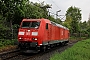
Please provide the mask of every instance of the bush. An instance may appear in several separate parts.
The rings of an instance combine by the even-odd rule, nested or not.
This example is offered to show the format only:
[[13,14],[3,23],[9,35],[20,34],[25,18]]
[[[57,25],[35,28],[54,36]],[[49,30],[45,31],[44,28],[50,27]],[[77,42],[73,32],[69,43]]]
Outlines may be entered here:
[[0,40],[0,47],[1,47],[9,45],[13,45],[18,41],[16,40]]

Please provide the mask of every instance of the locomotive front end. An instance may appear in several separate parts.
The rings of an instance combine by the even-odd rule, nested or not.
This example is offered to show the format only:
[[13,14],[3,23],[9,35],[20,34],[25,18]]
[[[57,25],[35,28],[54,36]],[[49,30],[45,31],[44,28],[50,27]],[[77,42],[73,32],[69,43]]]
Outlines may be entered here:
[[29,49],[30,50],[34,49],[32,50],[37,49],[38,45],[39,35],[40,21],[38,20],[23,20],[21,23],[21,25],[19,29],[18,36],[19,45],[20,49],[25,50]]

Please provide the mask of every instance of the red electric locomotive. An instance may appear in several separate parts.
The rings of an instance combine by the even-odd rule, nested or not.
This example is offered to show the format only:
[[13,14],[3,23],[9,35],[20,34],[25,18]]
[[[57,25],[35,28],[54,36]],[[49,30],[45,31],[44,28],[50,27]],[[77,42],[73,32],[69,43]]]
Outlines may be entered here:
[[69,29],[59,24],[53,22],[47,19],[41,18],[43,19],[23,19],[20,26],[18,34],[18,38],[19,44],[20,49],[26,51],[31,50],[36,51],[40,51],[41,49],[44,50],[47,48],[48,48],[53,45],[59,43],[68,43],[69,35]]

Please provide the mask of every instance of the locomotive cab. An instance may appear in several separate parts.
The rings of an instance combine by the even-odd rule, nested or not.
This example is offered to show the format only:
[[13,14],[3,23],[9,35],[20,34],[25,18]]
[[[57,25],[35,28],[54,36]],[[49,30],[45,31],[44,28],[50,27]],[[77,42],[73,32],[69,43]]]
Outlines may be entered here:
[[21,25],[19,29],[18,36],[19,45],[20,49],[25,49],[23,50],[27,49],[25,50],[29,49],[30,51],[32,49],[36,49],[37,45],[38,45],[37,41],[38,41],[40,36],[39,35],[40,23],[42,22],[39,20],[26,20],[24,19],[21,23]]

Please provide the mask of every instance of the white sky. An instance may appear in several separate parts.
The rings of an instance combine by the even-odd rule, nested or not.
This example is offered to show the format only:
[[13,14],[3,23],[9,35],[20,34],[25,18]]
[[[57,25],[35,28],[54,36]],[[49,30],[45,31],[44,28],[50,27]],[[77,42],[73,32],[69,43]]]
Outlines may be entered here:
[[38,2],[39,3],[43,1],[45,1],[45,5],[46,3],[51,5],[52,3],[52,8],[50,8],[50,11],[56,14],[56,11],[60,10],[62,11],[57,14],[60,15],[65,15],[66,12],[69,7],[74,6],[80,8],[82,16],[82,21],[88,21],[90,10],[90,6],[89,8],[90,4],[90,0],[29,0],[33,2]]

